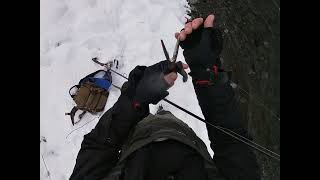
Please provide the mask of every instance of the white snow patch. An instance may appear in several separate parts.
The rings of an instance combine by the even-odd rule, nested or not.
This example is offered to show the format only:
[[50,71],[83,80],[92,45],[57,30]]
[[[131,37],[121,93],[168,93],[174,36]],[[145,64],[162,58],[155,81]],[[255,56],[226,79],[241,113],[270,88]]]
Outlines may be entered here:
[[[49,179],[44,163],[46,163],[52,180],[63,180],[68,179],[72,172],[79,149],[84,135],[88,133],[98,122],[99,116],[85,115],[82,121],[74,127],[71,124],[69,116],[65,116],[64,113],[70,111],[74,104],[68,93],[69,88],[86,75],[101,68],[100,66],[91,61],[91,57],[98,56],[105,62],[116,58],[120,60],[120,72],[127,75],[136,65],[151,65],[165,59],[161,48],[160,39],[163,39],[171,55],[175,44],[174,33],[180,31],[184,24],[187,11],[190,11],[186,0],[107,0],[41,0],[40,5],[40,103],[40,136],[44,136],[47,142],[40,142],[41,152],[40,157],[40,179]],[[198,115],[203,118],[190,78],[187,83],[182,83],[181,75],[173,88],[169,89],[170,94],[167,98]],[[206,144],[211,154],[213,153],[209,146],[207,131],[203,123],[175,108],[165,102],[160,102],[165,109],[170,111],[176,116],[188,124]],[[105,110],[110,109],[121,93],[117,89],[112,88]],[[120,87],[124,81],[121,77],[113,75],[114,83]],[[185,61],[181,49],[177,61]],[[156,111],[157,106],[150,105],[152,114]]]

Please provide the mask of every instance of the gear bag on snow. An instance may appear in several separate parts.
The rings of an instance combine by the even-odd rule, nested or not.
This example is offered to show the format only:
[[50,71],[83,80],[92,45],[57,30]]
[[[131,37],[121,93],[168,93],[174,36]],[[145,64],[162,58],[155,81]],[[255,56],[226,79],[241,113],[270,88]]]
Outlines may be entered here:
[[[76,104],[72,109],[70,113],[66,113],[66,115],[70,115],[72,124],[74,125],[75,124],[74,119],[75,114],[77,110],[81,110],[84,112],[78,116],[80,120],[86,112],[95,113],[103,111],[106,104],[108,98],[109,92],[108,90],[111,85],[112,81],[111,72],[109,71],[99,70],[95,72],[88,75],[79,81],[78,85],[73,86],[69,89],[69,93],[70,95],[73,99]],[[104,72],[104,76],[102,78],[98,78],[94,77],[96,74],[103,72]],[[76,92],[73,94],[71,94],[71,90],[75,88],[77,88]]]

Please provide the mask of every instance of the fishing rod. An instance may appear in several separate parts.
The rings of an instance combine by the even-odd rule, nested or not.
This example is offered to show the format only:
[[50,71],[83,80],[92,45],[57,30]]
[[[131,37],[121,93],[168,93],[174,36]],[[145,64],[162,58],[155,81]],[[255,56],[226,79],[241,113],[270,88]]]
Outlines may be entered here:
[[[193,117],[222,132],[245,144],[258,151],[270,157],[279,161],[280,161],[280,155],[266,148],[235,132],[229,129],[218,126],[211,123],[202,118],[187,110],[165,98],[163,100],[166,102],[179,109]],[[161,39],[161,43],[163,51],[165,55],[166,59],[172,63],[175,63],[177,58],[179,47],[180,42],[181,41],[177,40],[173,54],[173,58],[170,58],[163,41]],[[112,61],[111,63],[102,63],[98,61],[97,56],[96,58],[92,58],[93,61],[98,64],[104,67],[105,67],[112,72],[118,75],[127,80],[128,80],[128,78],[122,74],[112,69],[111,70],[112,65]],[[121,90],[121,88],[112,84],[115,87],[120,90]],[[187,78],[184,77],[184,83]]]
[[[268,149],[241,135],[229,129],[218,126],[211,123],[193,113],[176,104],[169,100],[165,98],[163,100],[166,102],[179,109],[193,117],[222,132],[227,135],[228,135],[237,140],[260,152],[276,160],[280,161],[280,155]],[[127,80],[128,80],[128,78],[122,74],[110,68],[107,69],[114,73]],[[115,87],[120,90],[122,89],[120,87],[113,84],[111,84]],[[106,67],[104,63],[99,62],[98,64],[102,66]],[[95,62],[98,60],[96,59],[92,60]]]

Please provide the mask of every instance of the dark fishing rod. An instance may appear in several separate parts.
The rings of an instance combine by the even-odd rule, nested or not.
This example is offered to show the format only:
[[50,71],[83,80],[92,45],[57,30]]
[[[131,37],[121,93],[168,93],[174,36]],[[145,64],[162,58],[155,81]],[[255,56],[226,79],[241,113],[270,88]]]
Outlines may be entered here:
[[[248,138],[244,137],[229,129],[218,126],[211,123],[193,113],[187,110],[175,103],[165,98],[163,100],[166,102],[179,109],[193,117],[222,132],[245,144],[254,149],[276,160],[280,161],[280,155],[258,144],[253,141],[249,140]],[[128,80],[128,78],[122,74],[110,68],[109,70],[114,73],[118,75],[127,80]],[[119,86],[113,85],[115,87],[120,90],[122,89]],[[100,65],[105,67],[105,64],[101,63],[97,63],[100,64]]]

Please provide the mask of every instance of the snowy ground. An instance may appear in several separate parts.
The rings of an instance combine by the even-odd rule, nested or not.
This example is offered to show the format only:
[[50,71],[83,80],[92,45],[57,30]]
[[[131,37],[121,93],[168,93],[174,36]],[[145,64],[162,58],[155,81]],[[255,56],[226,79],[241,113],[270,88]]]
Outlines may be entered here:
[[[165,58],[161,48],[160,39],[163,39],[171,55],[175,44],[174,33],[178,31],[183,27],[188,7],[186,0],[137,0],[133,1],[127,0],[41,0],[40,15],[40,66],[41,84],[40,103],[41,107],[40,120],[40,146],[41,150],[40,159],[40,179],[65,180],[71,175],[83,136],[93,128],[98,121],[99,116],[86,115],[79,124],[72,126],[69,117],[63,114],[71,110],[74,104],[68,93],[69,88],[86,75],[101,68],[90,60],[96,55],[105,62],[116,58],[120,60],[120,73],[127,74],[137,65],[151,65]],[[169,90],[170,94],[167,98],[198,115],[203,117],[194,92],[190,78],[187,83],[182,83],[181,75],[174,86]],[[186,122],[209,147],[207,132],[203,123],[175,108],[165,102],[161,102],[165,109],[169,110],[176,116]],[[112,88],[105,110],[110,109],[120,94],[116,88]],[[114,83],[120,86],[124,81],[120,76],[113,75]],[[181,48],[177,59],[184,62]],[[150,107],[153,114],[158,105]],[[49,178],[46,168],[51,173]]]

